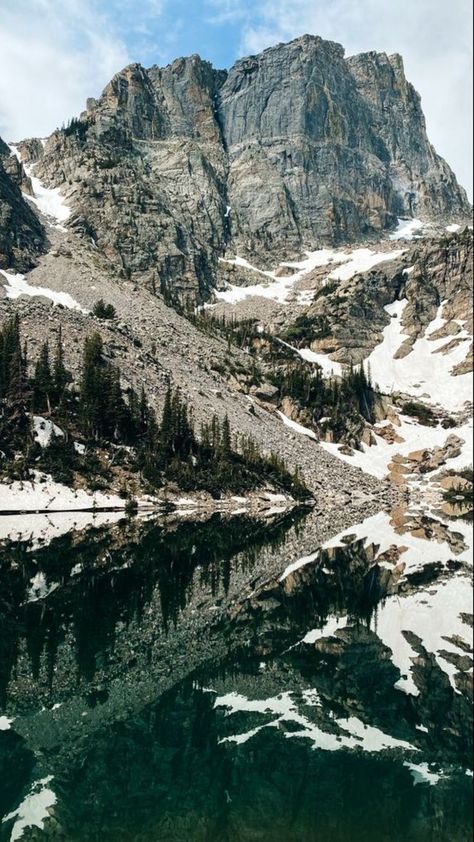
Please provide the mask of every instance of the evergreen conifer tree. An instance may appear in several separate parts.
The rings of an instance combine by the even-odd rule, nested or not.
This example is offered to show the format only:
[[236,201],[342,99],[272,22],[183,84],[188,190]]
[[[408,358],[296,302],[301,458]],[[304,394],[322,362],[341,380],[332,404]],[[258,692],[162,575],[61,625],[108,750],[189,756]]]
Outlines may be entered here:
[[39,412],[46,411],[51,414],[51,396],[53,392],[54,384],[50,364],[49,345],[46,340],[41,349],[40,354],[35,367],[33,382],[33,406],[34,410]]

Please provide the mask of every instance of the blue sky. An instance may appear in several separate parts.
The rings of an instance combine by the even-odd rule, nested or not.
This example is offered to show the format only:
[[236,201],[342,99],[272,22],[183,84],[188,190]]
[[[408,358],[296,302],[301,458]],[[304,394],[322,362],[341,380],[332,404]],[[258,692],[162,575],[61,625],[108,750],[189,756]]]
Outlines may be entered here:
[[197,53],[219,67],[229,67],[239,56],[254,53],[280,41],[287,41],[307,32],[338,41],[345,46],[347,55],[372,49],[403,54],[407,76],[421,93],[431,141],[454,169],[463,185],[469,188],[472,180],[472,17],[471,0],[279,0],[0,0],[0,135],[9,140],[34,135],[44,135],[83,109],[87,96],[97,96],[114,73],[133,60],[148,66],[167,63],[179,56]]

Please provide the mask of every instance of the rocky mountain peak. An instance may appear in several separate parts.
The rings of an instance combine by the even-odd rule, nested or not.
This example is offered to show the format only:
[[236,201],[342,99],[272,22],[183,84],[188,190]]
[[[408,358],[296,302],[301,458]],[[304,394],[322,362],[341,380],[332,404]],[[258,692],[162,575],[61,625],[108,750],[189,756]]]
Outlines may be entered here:
[[72,210],[70,225],[93,240],[115,268],[155,291],[171,285],[176,290],[205,297],[215,281],[219,256],[238,254],[257,258],[264,266],[322,245],[375,239],[394,226],[399,216],[419,216],[426,220],[448,217],[450,221],[469,213],[468,199],[449,168],[429,143],[420,98],[406,78],[401,57],[372,52],[346,58],[342,46],[308,34],[288,44],[282,44],[238,61],[229,72],[217,70],[197,55],[178,59],[164,68],[131,64],[115,75],[98,99],[89,99],[82,117],[51,136],[44,148],[28,148],[37,161],[37,173],[49,186],[61,188]]

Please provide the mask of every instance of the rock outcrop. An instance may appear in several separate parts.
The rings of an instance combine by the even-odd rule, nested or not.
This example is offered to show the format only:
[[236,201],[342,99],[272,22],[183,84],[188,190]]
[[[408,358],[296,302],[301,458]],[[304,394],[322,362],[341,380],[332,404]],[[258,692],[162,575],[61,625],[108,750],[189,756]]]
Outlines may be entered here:
[[[307,318],[314,324],[314,339],[310,346],[314,351],[331,354],[332,358],[343,363],[361,363],[382,340],[382,332],[391,320],[384,308],[398,299],[407,298],[407,304],[403,314],[403,331],[407,338],[397,354],[397,358],[408,354],[417,338],[421,337],[430,323],[435,319],[442,302],[442,317],[445,323],[429,336],[432,340],[452,336],[452,343],[457,343],[461,336],[472,335],[473,257],[473,233],[467,228],[463,231],[420,241],[398,259],[380,264],[368,272],[356,275],[348,280],[321,286],[307,312]],[[455,372],[463,373],[471,370],[469,360]],[[318,331],[323,318],[325,329],[321,338]]]
[[371,53],[346,59],[340,45],[307,36],[236,63],[229,73],[217,71],[197,56],[178,60],[164,69],[131,65],[115,76],[98,100],[88,100],[87,111],[65,129],[55,132],[43,147],[30,142],[25,150],[31,160],[37,159],[36,173],[51,186],[62,188],[73,210],[70,225],[93,241],[114,266],[154,291],[171,287],[176,292],[204,297],[215,281],[218,258],[226,253],[257,254],[263,263],[294,255],[323,243],[340,243],[378,236],[394,225],[398,216],[412,216],[461,218],[470,211],[467,199],[448,166],[429,145],[418,95],[405,78],[401,57]]
[[35,265],[35,257],[44,250],[45,242],[45,231],[32,209],[22,195],[22,190],[27,193],[28,187],[27,180],[23,169],[16,157],[11,156],[9,148],[0,137],[0,269],[15,269],[19,271],[26,271]]

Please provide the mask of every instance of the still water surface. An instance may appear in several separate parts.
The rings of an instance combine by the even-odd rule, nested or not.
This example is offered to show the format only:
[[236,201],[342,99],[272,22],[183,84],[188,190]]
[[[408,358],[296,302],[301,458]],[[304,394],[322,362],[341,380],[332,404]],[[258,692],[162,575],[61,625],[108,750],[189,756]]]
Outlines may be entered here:
[[468,559],[469,521],[422,517],[405,512],[375,515],[307,552],[315,515],[299,512],[261,521],[241,515],[230,519],[216,515],[203,522],[127,523],[65,535],[43,543],[33,540],[4,541],[0,552],[0,839],[136,842],[462,842],[471,838],[471,656],[469,644],[472,620]]

